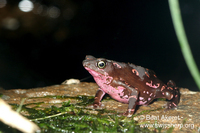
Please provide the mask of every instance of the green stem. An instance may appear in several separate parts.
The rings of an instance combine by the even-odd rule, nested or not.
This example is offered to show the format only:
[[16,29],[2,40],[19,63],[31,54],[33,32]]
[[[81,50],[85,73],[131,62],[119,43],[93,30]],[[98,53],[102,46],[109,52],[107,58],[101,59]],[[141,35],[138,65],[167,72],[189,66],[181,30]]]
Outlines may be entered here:
[[27,98],[22,98],[20,105],[16,111],[17,112],[19,113],[21,111],[23,104],[26,99]]
[[185,60],[190,72],[194,79],[199,89],[200,89],[200,74],[196,64],[193,57],[189,44],[187,40],[187,38],[184,29],[183,25],[180,11],[179,4],[178,0],[169,0],[169,5],[171,13],[172,19],[174,26],[177,37]]
[[37,121],[46,119],[58,116],[69,113],[67,112],[62,112],[54,115],[48,116],[47,116],[43,118],[30,119],[32,120],[29,121]]

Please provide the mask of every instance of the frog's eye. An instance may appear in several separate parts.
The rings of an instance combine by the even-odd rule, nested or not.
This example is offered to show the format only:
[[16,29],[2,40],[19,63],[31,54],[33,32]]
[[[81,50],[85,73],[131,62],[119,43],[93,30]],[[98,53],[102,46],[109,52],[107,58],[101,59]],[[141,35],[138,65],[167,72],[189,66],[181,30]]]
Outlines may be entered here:
[[97,64],[98,67],[102,69],[102,67],[103,69],[106,65],[105,61],[99,61]]

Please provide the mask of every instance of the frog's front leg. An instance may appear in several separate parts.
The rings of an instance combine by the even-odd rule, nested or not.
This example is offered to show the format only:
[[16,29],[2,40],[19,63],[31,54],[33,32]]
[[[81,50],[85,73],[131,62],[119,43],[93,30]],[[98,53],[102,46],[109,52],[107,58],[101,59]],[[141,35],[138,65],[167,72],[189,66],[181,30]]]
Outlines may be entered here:
[[122,115],[124,115],[128,117],[130,117],[134,114],[136,106],[136,104],[138,97],[139,92],[135,89],[131,88],[131,93],[129,97],[129,103],[127,111]]
[[98,92],[97,90],[94,100],[95,99],[93,103],[93,107],[95,108],[99,106],[101,106],[101,102],[100,102],[105,94],[105,92],[103,90],[99,89],[98,88]]
[[171,80],[169,80],[167,84],[167,88],[168,90],[172,90],[172,94],[173,96],[169,102],[167,103],[167,107],[166,108],[168,109],[175,108],[178,104],[180,101],[180,92],[178,87],[176,87],[176,84]]

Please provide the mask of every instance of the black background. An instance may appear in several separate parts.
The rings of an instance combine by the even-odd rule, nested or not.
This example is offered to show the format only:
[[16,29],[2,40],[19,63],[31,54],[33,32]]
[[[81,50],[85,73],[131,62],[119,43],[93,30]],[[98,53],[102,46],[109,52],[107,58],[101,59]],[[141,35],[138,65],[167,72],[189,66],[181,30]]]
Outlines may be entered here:
[[[167,0],[130,0],[124,1],[104,0],[100,1],[84,0],[55,0],[33,1],[35,8],[30,12],[23,12],[18,9],[18,3],[21,1],[9,0],[4,8],[0,8],[0,20],[1,24],[0,31],[0,86],[5,89],[42,87],[48,85],[59,84],[67,79],[72,78],[82,79],[90,75],[82,66],[82,61],[86,55],[92,55],[96,57],[102,57],[122,62],[129,62],[154,70],[159,78],[166,83],[170,79],[174,80],[178,86],[193,90],[197,90],[197,86],[192,78],[183,58],[179,44],[176,37],[171,18]],[[194,57],[199,69],[200,63],[200,1],[196,0],[191,1],[183,0],[180,3],[181,11],[186,32]],[[45,14],[45,10],[41,13],[35,13],[39,4],[46,8],[57,7],[60,11],[60,16],[56,18],[52,18]],[[6,27],[5,18],[14,18],[18,23],[19,27],[13,30]],[[91,78],[84,81],[94,81]]]

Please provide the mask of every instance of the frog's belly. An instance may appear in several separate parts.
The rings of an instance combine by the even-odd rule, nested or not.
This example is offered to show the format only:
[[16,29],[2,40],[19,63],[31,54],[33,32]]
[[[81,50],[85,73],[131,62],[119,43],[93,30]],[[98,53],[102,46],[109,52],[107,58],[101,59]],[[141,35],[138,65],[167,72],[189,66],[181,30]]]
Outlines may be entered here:
[[118,96],[120,95],[111,95],[109,94],[112,98],[120,102],[124,103],[128,103],[129,101],[130,100],[125,98]]
[[106,87],[106,89],[101,89],[108,94],[114,99],[120,102],[127,103],[128,103],[129,99],[129,96],[128,95],[124,95],[124,92],[123,91],[125,88],[121,86],[116,87],[108,86],[110,87]]

